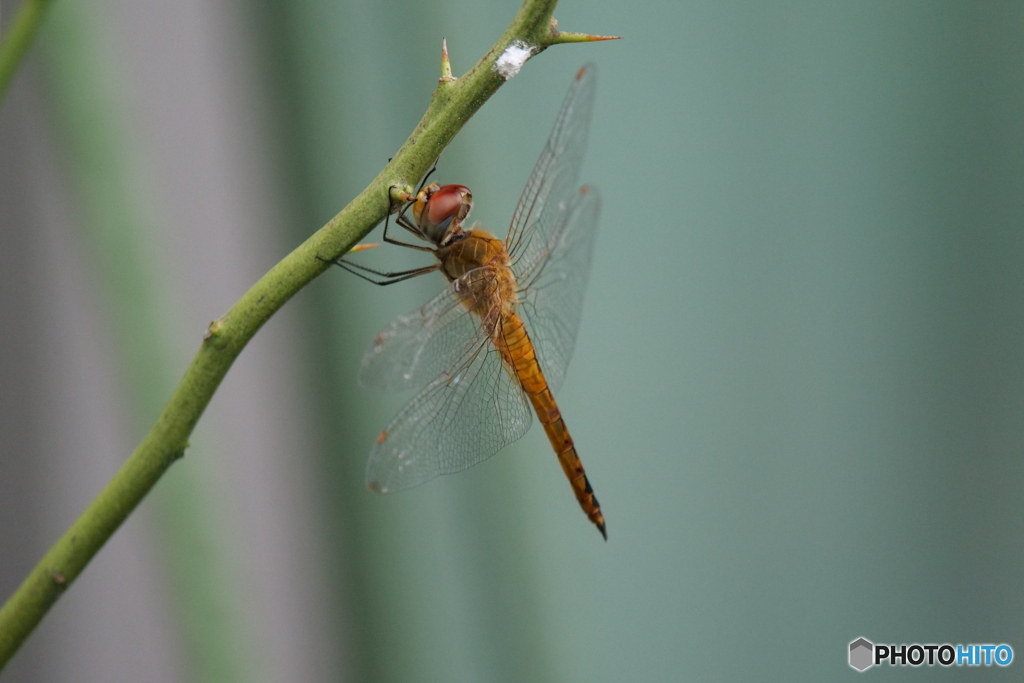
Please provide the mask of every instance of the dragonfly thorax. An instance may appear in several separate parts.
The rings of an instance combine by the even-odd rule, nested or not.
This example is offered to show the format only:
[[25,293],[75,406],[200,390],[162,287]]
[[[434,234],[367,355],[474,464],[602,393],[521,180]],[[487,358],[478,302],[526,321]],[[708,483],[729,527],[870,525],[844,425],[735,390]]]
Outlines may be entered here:
[[471,271],[477,271],[481,274],[473,280],[476,288],[472,310],[482,316],[499,310],[505,315],[513,313],[518,302],[516,278],[509,264],[509,257],[503,241],[481,229],[475,228],[458,232],[457,237],[451,244],[441,247],[435,252],[441,264],[441,270],[449,280],[455,282]]
[[509,266],[509,258],[503,241],[481,229],[475,227],[469,230],[460,230],[452,235],[453,239],[436,250],[435,254],[440,261],[442,270],[450,280],[455,280],[471,270],[484,267],[505,271],[512,276]]

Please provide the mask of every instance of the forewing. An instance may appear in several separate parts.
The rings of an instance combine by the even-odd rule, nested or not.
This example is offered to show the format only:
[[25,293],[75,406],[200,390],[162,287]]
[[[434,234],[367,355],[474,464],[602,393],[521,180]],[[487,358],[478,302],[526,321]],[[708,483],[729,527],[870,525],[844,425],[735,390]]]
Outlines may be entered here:
[[464,361],[468,354],[489,338],[482,329],[479,318],[471,313],[463,303],[465,297],[487,296],[489,289],[493,287],[493,272],[487,269],[476,269],[449,283],[446,288],[420,309],[399,317],[377,335],[362,359],[358,380],[363,387],[387,391],[395,391],[422,387]]
[[384,493],[410,488],[440,475],[460,471],[487,458],[525,434],[531,422],[531,411],[519,382],[506,368],[499,353],[487,338],[470,349],[451,374],[439,377],[408,402],[380,436],[370,455],[367,470],[367,484],[372,491]]
[[566,219],[550,238],[533,271],[519,276],[520,296],[520,314],[524,318],[540,364],[552,393],[556,393],[562,384],[575,345],[581,317],[584,294],[588,282],[600,205],[600,196],[596,189],[584,186],[574,196]]
[[515,210],[506,241],[513,265],[520,271],[530,270],[544,251],[554,231],[565,222],[577,188],[579,172],[585,149],[595,92],[596,67],[589,63],[578,72],[557,118],[553,129],[526,185]]

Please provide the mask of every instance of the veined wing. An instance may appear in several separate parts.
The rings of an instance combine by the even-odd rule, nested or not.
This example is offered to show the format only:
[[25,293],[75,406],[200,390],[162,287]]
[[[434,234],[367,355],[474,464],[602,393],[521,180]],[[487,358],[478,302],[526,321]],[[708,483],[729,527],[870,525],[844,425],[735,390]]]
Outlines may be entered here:
[[420,309],[399,317],[377,335],[362,359],[359,375],[359,383],[366,388],[390,391],[420,388],[462,363],[468,355],[489,339],[482,327],[480,318],[470,313],[463,303],[465,298],[489,297],[494,286],[493,273],[488,269],[476,269],[455,280]]
[[589,276],[601,196],[595,188],[583,187],[573,197],[565,220],[552,234],[543,251],[539,254],[532,272],[524,275],[518,280],[520,301],[519,312],[525,322],[541,368],[554,395],[563,382],[575,344],[581,318],[583,298]]
[[596,67],[591,63],[580,69],[563,104],[551,133],[517,204],[506,239],[506,245],[517,274],[528,274],[536,267],[538,258],[543,256],[552,233],[566,221],[577,187],[579,172],[585,148],[595,91]]
[[[402,316],[379,334],[363,359],[359,380],[364,386],[392,389],[425,387],[404,406],[380,436],[371,453],[367,468],[367,483],[373,491],[390,492],[415,486],[439,475],[459,471],[485,459],[522,436],[529,427],[532,414],[519,382],[506,368],[491,339],[501,306],[492,270],[480,267],[451,282],[441,293],[416,312]],[[464,301],[493,301],[493,311],[482,318],[468,311]]]
[[445,374],[438,377],[407,403],[381,434],[371,453],[367,467],[367,484],[372,491],[386,493],[413,487],[439,475],[460,471],[487,458],[524,435],[531,423],[531,410],[519,381],[506,368],[500,354],[488,337],[483,339],[477,338],[474,346],[464,349],[463,357]]

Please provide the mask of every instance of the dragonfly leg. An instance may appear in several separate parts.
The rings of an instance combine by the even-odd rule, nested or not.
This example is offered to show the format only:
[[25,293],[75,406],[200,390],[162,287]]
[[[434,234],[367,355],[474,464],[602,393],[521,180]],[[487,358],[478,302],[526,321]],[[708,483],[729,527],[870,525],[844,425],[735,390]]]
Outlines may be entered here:
[[436,158],[434,164],[421,181],[416,193],[418,195],[420,191],[422,191],[430,177],[437,171],[437,160]]
[[[406,217],[406,212],[423,190],[429,179],[437,170],[437,161],[436,158],[431,168],[421,180],[417,189],[410,200],[403,203],[403,205],[396,218],[396,223],[408,230],[421,239],[429,241],[415,224]],[[388,239],[387,234],[388,223],[386,219],[385,230],[385,240],[396,244],[400,244],[404,246],[413,246]],[[391,196],[391,190],[396,186],[392,186],[388,192],[389,200]]]
[[[338,266],[374,284],[382,286],[392,284],[434,271],[439,268],[439,264],[432,264],[428,266],[402,271],[396,271],[392,272],[380,271],[341,259],[331,260],[316,256],[321,260]],[[371,275],[377,276],[381,279],[374,279]]]
[[[389,279],[375,280],[368,276],[352,270],[348,271],[378,286],[385,286],[413,278],[437,270],[435,266],[431,266],[415,270],[407,274]],[[348,264],[338,264],[344,267]]]
[[[403,207],[396,218],[396,222],[402,227],[411,232],[420,239],[425,239],[415,224],[410,221],[405,215],[407,209],[411,202],[407,202]],[[411,244],[389,237],[388,231],[390,214],[386,217],[383,238],[386,242],[400,246],[414,249],[422,251],[433,252],[432,248],[424,246]]]

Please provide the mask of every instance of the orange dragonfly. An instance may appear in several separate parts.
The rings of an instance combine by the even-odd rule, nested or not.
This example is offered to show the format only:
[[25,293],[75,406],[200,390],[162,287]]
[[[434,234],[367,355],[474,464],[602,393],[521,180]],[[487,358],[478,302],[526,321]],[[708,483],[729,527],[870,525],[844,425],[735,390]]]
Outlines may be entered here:
[[377,335],[362,361],[359,380],[364,387],[385,390],[420,389],[377,438],[367,465],[367,484],[374,492],[387,493],[413,487],[437,476],[460,471],[487,458],[524,435],[531,423],[531,406],[543,426],[584,513],[607,539],[605,520],[554,396],[564,379],[579,327],[583,297],[591,261],[600,201],[596,189],[577,186],[595,92],[595,67],[589,64],[578,71],[551,134],[518,202],[504,242],[476,226],[462,228],[473,203],[467,186],[430,184],[408,197],[395,222],[431,246],[408,244],[384,235],[386,241],[433,253],[436,263],[409,271],[381,272],[343,260],[334,262],[381,286],[440,270],[450,283],[421,309],[400,317]]

